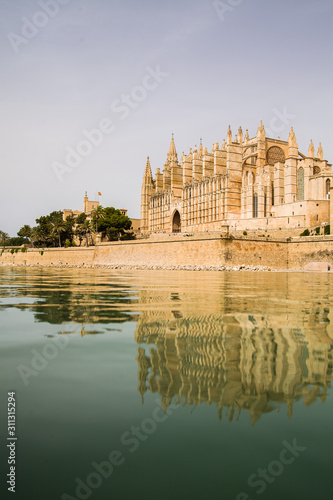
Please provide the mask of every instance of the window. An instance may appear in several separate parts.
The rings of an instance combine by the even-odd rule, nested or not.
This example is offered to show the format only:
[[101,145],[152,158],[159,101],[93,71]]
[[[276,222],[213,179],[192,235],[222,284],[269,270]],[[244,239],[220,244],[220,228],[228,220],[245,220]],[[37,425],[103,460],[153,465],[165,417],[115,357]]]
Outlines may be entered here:
[[303,167],[301,167],[298,169],[297,176],[297,189],[298,187],[297,198],[299,200],[304,200],[304,171]]
[[274,206],[274,183],[272,180],[271,186],[271,190],[272,202],[272,206]]
[[283,151],[280,147],[274,146],[270,148],[269,148],[266,156],[267,164],[272,165],[276,163],[284,163],[285,161],[285,155]]
[[330,197],[330,179],[327,179],[326,182],[326,199],[328,199],[329,201]]
[[258,216],[258,196],[256,192],[253,197],[253,218],[257,218]]
[[[255,158],[253,155],[251,158],[251,165],[255,165]],[[255,151],[255,147],[253,145],[251,148],[251,153],[252,155]]]

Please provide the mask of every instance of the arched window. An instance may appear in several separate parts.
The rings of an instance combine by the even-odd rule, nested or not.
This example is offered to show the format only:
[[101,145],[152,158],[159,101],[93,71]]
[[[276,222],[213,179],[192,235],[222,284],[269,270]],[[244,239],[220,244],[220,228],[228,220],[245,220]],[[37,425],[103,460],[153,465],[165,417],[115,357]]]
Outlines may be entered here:
[[330,179],[327,179],[326,182],[326,199],[328,199],[329,201],[330,197],[330,188],[331,186],[330,187],[331,182],[330,184]]
[[272,181],[271,186],[271,203],[273,207],[274,205],[274,181]]
[[257,218],[258,216],[258,195],[256,192],[253,196],[253,218]]
[[297,176],[297,185],[298,187],[297,198],[299,201],[304,200],[304,171],[303,167],[301,167],[298,169]]
[[266,217],[267,205],[267,196],[265,191],[264,198],[264,217]]
[[283,151],[280,147],[274,146],[270,148],[269,148],[266,156],[267,164],[272,165],[276,163],[284,163],[285,161],[285,155]]

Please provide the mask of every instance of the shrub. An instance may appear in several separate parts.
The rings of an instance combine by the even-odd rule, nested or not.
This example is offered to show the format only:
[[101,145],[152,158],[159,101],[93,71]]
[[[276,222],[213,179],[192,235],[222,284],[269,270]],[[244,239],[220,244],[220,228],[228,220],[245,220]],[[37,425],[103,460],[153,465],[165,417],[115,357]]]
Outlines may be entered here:
[[41,256],[43,255],[44,251],[42,250],[39,252]]
[[21,252],[24,252],[22,253],[27,252],[27,248],[26,247],[23,247],[21,248]]
[[14,254],[14,250],[13,247],[10,251],[11,254]]
[[326,225],[324,229],[324,233],[325,235],[329,235],[330,233],[330,225]]
[[320,233],[320,227],[316,227],[315,230],[316,234],[319,235]]
[[310,234],[309,230],[307,229],[306,229],[299,235],[302,236],[309,236]]
[[243,235],[246,236],[247,236],[248,232],[247,234],[247,231],[243,231]]
[[18,253],[18,248],[16,248],[15,251],[15,253]]

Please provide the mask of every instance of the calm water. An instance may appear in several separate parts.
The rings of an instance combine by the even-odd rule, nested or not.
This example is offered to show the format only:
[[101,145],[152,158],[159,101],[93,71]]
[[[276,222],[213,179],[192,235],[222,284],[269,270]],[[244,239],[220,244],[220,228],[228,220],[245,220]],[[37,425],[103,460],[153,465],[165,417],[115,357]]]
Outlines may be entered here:
[[[182,272],[36,269],[2,269],[0,273],[0,305],[1,429],[0,448],[1,470],[0,497],[30,500],[77,499],[249,499],[332,499],[331,471],[333,442],[332,417],[333,275],[327,274]],[[16,462],[16,497],[7,490],[7,391],[16,391],[17,429]]]

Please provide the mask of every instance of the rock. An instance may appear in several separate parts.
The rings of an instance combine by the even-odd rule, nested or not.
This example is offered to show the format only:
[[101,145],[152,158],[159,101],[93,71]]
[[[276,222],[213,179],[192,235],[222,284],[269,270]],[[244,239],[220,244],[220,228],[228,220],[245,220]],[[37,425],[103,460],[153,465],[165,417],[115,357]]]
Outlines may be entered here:
[[326,262],[309,262],[304,268],[304,270],[311,271],[330,271],[331,267],[330,263]]

